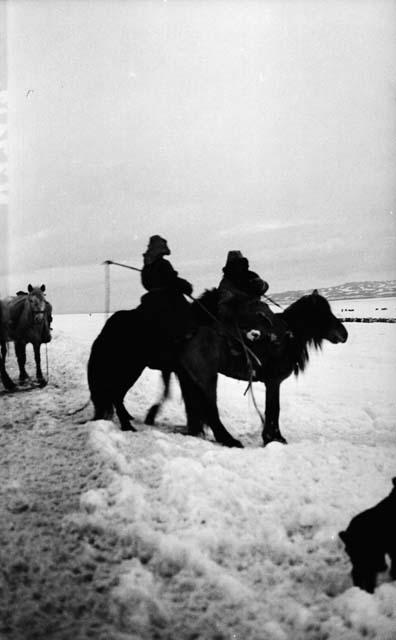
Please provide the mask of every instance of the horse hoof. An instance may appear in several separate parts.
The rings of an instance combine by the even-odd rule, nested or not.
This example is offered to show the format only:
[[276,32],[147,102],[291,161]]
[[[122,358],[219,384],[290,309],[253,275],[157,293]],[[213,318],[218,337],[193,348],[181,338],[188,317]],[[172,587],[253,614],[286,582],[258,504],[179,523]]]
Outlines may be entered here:
[[153,426],[155,425],[155,420],[159,409],[159,405],[157,404],[151,407],[148,412],[145,418],[144,422],[146,425]]
[[15,391],[17,387],[17,386],[11,379],[6,382],[3,383],[6,390],[7,391]]
[[232,446],[236,448],[244,448],[243,444],[240,441],[236,440],[235,440],[233,444],[230,446]]
[[38,382],[39,387],[41,388],[45,387],[48,383],[47,380],[43,379],[39,379]]
[[233,438],[222,443],[224,446],[238,448],[244,448],[242,443],[240,441]]
[[263,445],[264,447],[271,443],[276,442],[283,444],[288,444],[287,440],[282,436],[278,436],[271,438],[267,438],[263,439]]
[[137,431],[133,426],[129,424],[128,425],[124,424],[126,425],[121,425],[121,429],[122,431],[126,431],[137,432]]
[[204,437],[205,435],[204,428],[203,424],[198,424],[194,426],[192,425],[188,425],[187,423],[186,430],[186,434],[190,436],[197,437]]

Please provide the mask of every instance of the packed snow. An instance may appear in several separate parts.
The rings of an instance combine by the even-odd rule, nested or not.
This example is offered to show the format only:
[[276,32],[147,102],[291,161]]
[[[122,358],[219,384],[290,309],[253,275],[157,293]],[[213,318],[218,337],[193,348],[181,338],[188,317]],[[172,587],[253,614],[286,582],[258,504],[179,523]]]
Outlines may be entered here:
[[[134,416],[138,433],[121,432],[117,420],[90,422],[91,407],[72,415],[89,397],[84,373],[90,347],[103,323],[102,315],[55,316],[52,343],[48,346],[49,384],[45,389],[16,394],[2,393],[6,413],[0,417],[2,436],[18,456],[28,429],[30,441],[43,436],[50,451],[56,436],[63,445],[44,461],[49,466],[56,455],[67,456],[68,441],[78,432],[81,451],[91,468],[89,482],[82,478],[81,456],[74,452],[81,490],[74,509],[59,514],[63,532],[72,530],[84,546],[84,562],[89,564],[93,585],[100,565],[103,586],[96,591],[103,604],[103,627],[96,607],[90,607],[95,626],[85,622],[71,631],[53,628],[52,634],[29,635],[29,619],[21,621],[21,603],[9,601],[8,638],[98,638],[120,640],[321,640],[396,639],[396,586],[387,573],[379,575],[377,591],[371,595],[351,585],[351,567],[338,534],[358,512],[375,504],[391,491],[391,478],[396,475],[396,324],[348,324],[349,339],[345,345],[324,344],[322,352],[313,352],[306,373],[282,383],[280,427],[289,444],[272,443],[264,449],[261,444],[260,422],[245,384],[220,376],[218,390],[219,411],[226,428],[243,442],[245,449],[227,449],[215,443],[209,430],[205,439],[184,436],[184,409],[176,380],[172,384],[172,397],[164,407],[155,428],[143,425],[146,411],[162,392],[158,373],[147,369],[126,398],[126,407]],[[13,518],[12,534],[34,499],[19,478],[10,474],[4,488],[14,497],[7,507]],[[254,392],[258,405],[264,407],[265,388],[255,383]],[[12,539],[7,541],[8,555],[21,552]],[[12,357],[8,371],[16,379],[16,367]],[[103,566],[112,566],[103,580]],[[52,584],[42,577],[42,589]],[[29,455],[24,456],[24,466],[29,467]],[[37,557],[29,557],[26,562],[37,563]],[[30,588],[25,585],[24,604]]]

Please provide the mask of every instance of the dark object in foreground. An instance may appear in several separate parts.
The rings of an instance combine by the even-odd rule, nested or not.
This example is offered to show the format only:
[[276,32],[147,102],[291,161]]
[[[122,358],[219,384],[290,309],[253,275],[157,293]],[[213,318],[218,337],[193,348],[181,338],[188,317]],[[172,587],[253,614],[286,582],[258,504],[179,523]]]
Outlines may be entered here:
[[[217,384],[218,372],[239,380],[264,382],[266,390],[265,424],[263,430],[263,445],[273,441],[286,443],[279,429],[279,391],[281,382],[292,374],[302,372],[308,361],[308,346],[319,348],[325,339],[333,343],[345,343],[348,335],[342,324],[332,313],[327,300],[315,291],[297,301],[281,314],[273,314],[273,341],[268,337],[268,320],[259,313],[254,314],[251,329],[257,329],[262,337],[249,344],[250,350],[260,362],[253,371],[240,342],[232,341],[230,335],[216,318],[218,292],[214,290],[205,292],[191,307],[197,325],[190,338],[173,348],[161,336],[155,317],[150,318],[142,306],[130,311],[119,311],[110,317],[93,344],[88,364],[88,381],[96,419],[110,419],[115,408],[123,430],[134,430],[123,402],[124,396],[137,380],[146,366],[163,371],[169,380],[169,373],[174,371],[179,379],[186,408],[188,431],[191,435],[200,434],[205,423],[211,428],[217,441],[226,446],[243,446],[226,429],[220,420],[217,405]],[[159,404],[150,410],[148,417],[153,424]]]
[[376,579],[379,572],[385,571],[387,567],[385,555],[389,556],[391,561],[390,574],[392,578],[396,580],[396,477],[392,478],[393,488],[390,494],[375,506],[362,512],[353,518],[345,531],[339,532],[339,536],[345,545],[345,549],[352,562],[352,570],[351,574],[354,585],[372,594],[376,586]]

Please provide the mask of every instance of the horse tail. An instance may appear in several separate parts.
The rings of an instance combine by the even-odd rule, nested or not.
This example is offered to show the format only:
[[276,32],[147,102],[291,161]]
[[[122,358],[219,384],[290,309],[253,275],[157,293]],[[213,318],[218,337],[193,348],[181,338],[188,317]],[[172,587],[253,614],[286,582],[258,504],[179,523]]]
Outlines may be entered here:
[[108,389],[107,378],[111,373],[107,371],[106,360],[107,362],[106,353],[99,335],[92,346],[87,368],[87,374],[91,400],[94,406],[94,420],[103,419],[110,419],[113,415],[113,402]]

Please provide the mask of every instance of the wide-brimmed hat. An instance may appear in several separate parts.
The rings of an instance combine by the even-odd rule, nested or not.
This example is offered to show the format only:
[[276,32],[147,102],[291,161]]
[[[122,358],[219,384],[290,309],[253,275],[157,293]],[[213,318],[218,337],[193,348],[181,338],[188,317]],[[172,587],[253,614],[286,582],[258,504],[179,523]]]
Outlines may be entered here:
[[167,240],[158,235],[155,235],[150,237],[147,249],[143,255],[146,263],[155,260],[157,257],[165,255],[170,255],[170,250],[167,243]]

